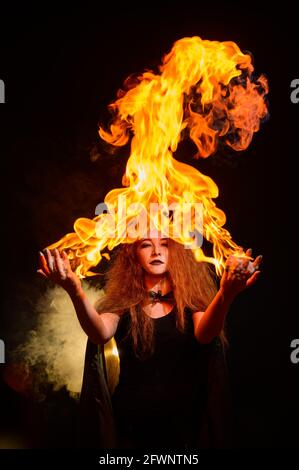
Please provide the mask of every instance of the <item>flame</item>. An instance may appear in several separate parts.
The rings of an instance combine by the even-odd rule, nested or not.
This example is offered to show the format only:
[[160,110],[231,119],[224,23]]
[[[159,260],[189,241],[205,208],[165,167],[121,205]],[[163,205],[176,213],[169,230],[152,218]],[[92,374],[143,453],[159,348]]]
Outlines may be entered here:
[[[74,231],[48,247],[67,250],[69,257],[77,262],[76,273],[81,277],[94,275],[90,268],[97,265],[105,255],[109,259],[108,251],[121,243],[131,243],[140,237],[140,232],[136,232],[136,219],[146,232],[153,227],[192,249],[196,259],[214,263],[217,273],[221,274],[227,257],[231,254],[245,255],[242,248],[235,243],[224,226],[226,219],[224,212],[217,208],[213,200],[218,196],[218,188],[214,181],[191,166],[178,161],[173,156],[182,138],[188,136],[195,144],[198,150],[195,157],[207,158],[216,151],[220,143],[231,147],[237,151],[246,149],[260,126],[260,122],[268,114],[264,96],[268,93],[267,79],[263,76],[254,81],[250,55],[242,53],[236,43],[204,40],[198,37],[179,39],[164,58],[158,74],[148,70],[136,78],[129,77],[125,83],[125,89],[118,92],[117,99],[109,106],[114,115],[109,130],[99,129],[100,137],[112,145],[120,147],[131,141],[131,151],[122,180],[123,188],[110,190],[104,200],[109,213],[101,213],[93,219],[80,218],[75,221]],[[194,236],[198,233],[213,245],[213,257],[206,257],[201,247],[194,243]],[[170,207],[180,208],[180,214],[169,218]],[[182,220],[189,216],[190,227],[182,227]],[[160,209],[149,213],[148,208],[155,205]],[[201,207],[201,217],[196,211]],[[163,216],[164,207],[168,216]],[[147,215],[140,219],[140,214]]]

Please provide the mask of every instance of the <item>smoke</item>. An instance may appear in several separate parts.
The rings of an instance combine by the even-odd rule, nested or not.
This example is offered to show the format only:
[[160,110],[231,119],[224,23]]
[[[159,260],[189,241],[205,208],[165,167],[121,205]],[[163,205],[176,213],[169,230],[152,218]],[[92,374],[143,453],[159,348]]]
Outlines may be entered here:
[[[66,292],[59,285],[50,288],[38,299],[35,309],[38,316],[36,324],[28,333],[25,342],[18,346],[15,353],[18,358],[22,358],[22,363],[30,370],[33,377],[35,393],[39,399],[43,399],[43,394],[48,384],[52,385],[54,392],[65,387],[73,397],[80,392],[82,383],[85,351],[87,338],[78,321],[72,301]],[[83,281],[82,286],[92,304],[102,295],[103,291],[90,286]]]

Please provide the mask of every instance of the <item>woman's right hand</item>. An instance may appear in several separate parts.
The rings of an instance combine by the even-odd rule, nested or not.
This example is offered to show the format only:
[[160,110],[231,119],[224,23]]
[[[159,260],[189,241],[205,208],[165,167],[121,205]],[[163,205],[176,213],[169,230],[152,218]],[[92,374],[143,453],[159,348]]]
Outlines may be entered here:
[[71,267],[70,262],[65,251],[59,252],[58,249],[54,249],[54,256],[47,247],[44,251],[45,253],[39,251],[39,260],[40,268],[36,272],[47,278],[51,280],[65,289],[69,294],[81,292],[82,288],[81,282],[78,276],[73,272]]
[[257,256],[252,263],[251,259],[252,251],[250,248],[245,252],[245,256],[239,257],[235,255],[230,255],[226,261],[225,269],[220,282],[220,287],[223,293],[232,298],[236,297],[240,292],[253,285],[258,279],[261,272],[259,268],[262,261],[262,255]]

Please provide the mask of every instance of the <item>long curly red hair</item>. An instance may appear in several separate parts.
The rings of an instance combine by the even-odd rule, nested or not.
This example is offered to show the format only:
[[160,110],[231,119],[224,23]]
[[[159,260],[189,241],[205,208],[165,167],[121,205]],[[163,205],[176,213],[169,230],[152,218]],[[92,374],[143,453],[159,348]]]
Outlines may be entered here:
[[[112,259],[112,264],[106,274],[105,295],[95,303],[95,308],[99,313],[108,312],[113,312],[121,315],[129,310],[131,320],[129,333],[132,337],[135,354],[140,358],[150,355],[154,349],[153,333],[154,329],[154,323],[151,317],[145,313],[141,306],[142,302],[147,298],[148,294],[143,285],[143,271],[137,257],[137,242],[121,245]],[[169,238],[168,248],[169,252],[167,269],[173,289],[174,296],[177,309],[176,324],[179,331],[184,331],[186,323],[186,311],[204,311],[213,299],[217,291],[217,278],[215,272],[209,263],[196,261],[191,249],[185,249],[183,245]],[[221,332],[222,340],[225,332]]]

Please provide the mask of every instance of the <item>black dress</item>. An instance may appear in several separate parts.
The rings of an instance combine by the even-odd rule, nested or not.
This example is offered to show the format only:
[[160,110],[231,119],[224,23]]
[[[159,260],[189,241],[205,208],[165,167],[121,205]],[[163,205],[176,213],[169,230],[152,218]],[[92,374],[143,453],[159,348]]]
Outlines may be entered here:
[[131,337],[126,337],[130,322],[130,316],[127,312],[121,317],[115,337],[120,357],[120,373],[119,382],[112,396],[112,404],[118,437],[118,448],[159,448],[190,449],[198,446],[200,422],[206,405],[207,397],[208,367],[212,344],[204,345],[199,344],[195,338],[191,311],[186,309],[185,313],[186,323],[186,329],[184,333],[180,332],[176,327],[176,316],[177,310],[175,306],[171,312],[164,316],[154,319],[154,341],[155,347],[153,355],[146,359],[140,360],[135,356]]
[[129,324],[129,314],[124,314],[120,319],[115,337],[118,345],[120,360],[120,376],[119,383],[111,397],[108,385],[104,345],[97,346],[88,339],[85,357],[83,382],[81,390],[77,432],[77,447],[102,449],[125,448],[163,449],[210,448],[218,449],[231,447],[231,405],[226,363],[218,338],[207,345],[201,345],[195,339],[191,312],[186,310],[187,329],[184,334],[177,330],[175,324],[176,307],[172,312],[163,317],[154,319],[156,348],[153,357],[141,362],[134,355],[130,339],[122,341]]

